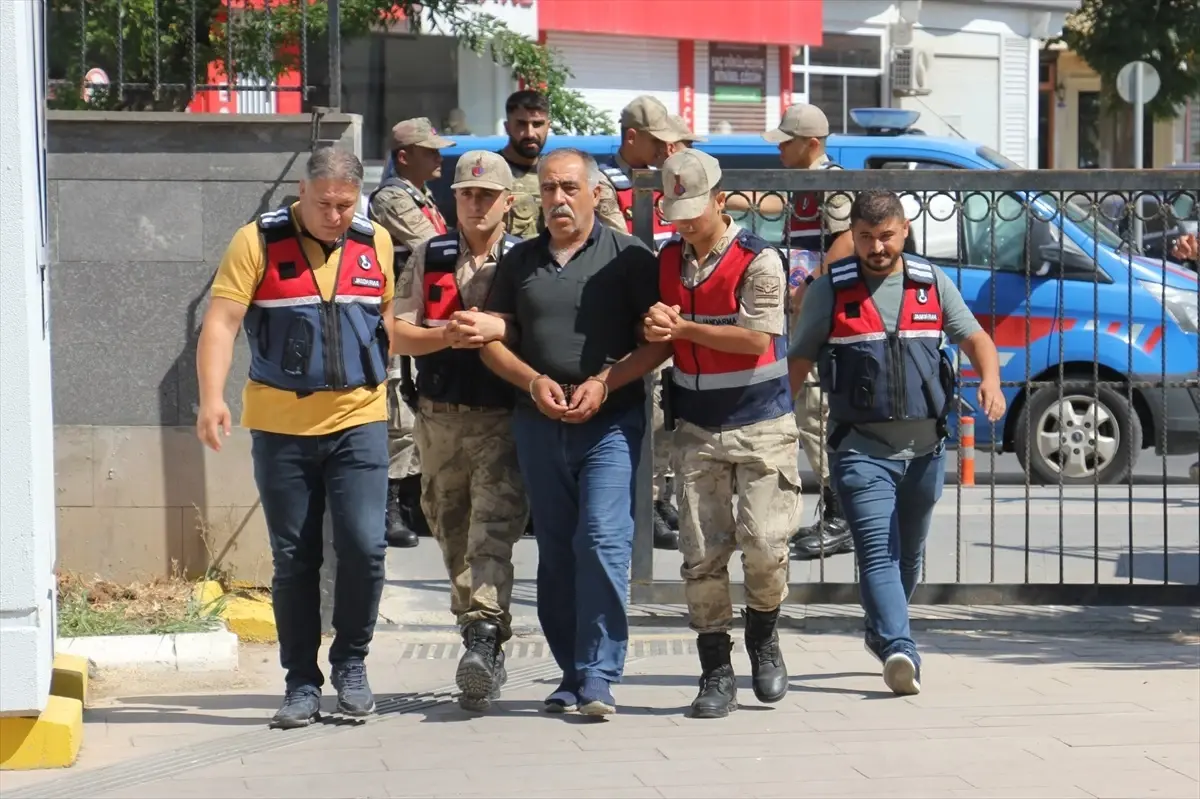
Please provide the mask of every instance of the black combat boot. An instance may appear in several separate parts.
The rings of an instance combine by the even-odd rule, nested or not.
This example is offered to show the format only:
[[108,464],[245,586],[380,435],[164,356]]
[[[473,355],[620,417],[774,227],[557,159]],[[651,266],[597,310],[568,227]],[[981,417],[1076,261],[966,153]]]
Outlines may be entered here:
[[654,535],[654,548],[664,550],[679,550],[679,519],[677,511],[672,501],[675,493],[673,478],[665,478],[664,495],[654,501],[653,527]]
[[736,680],[731,662],[732,641],[728,633],[700,633],[697,643],[702,670],[699,682],[699,692],[691,706],[691,717],[701,719],[723,718],[738,708]]
[[432,535],[431,530],[421,505],[422,490],[421,485],[421,474],[414,474],[400,480],[400,509],[405,525],[419,536],[428,537]]
[[757,700],[766,703],[775,703],[784,698],[788,690],[788,676],[780,648],[776,626],[780,609],[766,612],[746,608],[742,611],[746,626],[745,633],[746,648],[751,663],[753,688]]
[[459,662],[456,675],[457,686],[461,690],[460,705],[465,709],[479,711],[486,709],[491,699],[499,696],[500,685],[508,678],[504,667],[498,626],[493,622],[482,620],[468,623],[463,631],[465,651]]
[[823,488],[818,521],[812,526],[800,529],[789,541],[793,554],[799,559],[816,559],[822,557],[822,551],[825,557],[854,550],[853,540],[849,526],[844,518],[835,492],[828,486]]
[[653,516],[653,545],[655,549],[666,550],[679,550],[679,534],[677,529],[672,529],[656,507]]
[[389,547],[408,548],[417,546],[419,542],[417,533],[408,526],[402,503],[402,491],[401,480],[389,480],[386,511],[386,541]]

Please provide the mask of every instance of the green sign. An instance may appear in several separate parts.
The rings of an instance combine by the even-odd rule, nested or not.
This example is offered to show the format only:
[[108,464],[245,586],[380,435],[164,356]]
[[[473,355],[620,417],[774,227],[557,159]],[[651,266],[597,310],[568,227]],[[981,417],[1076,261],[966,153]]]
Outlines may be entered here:
[[712,100],[718,102],[749,103],[761,103],[764,99],[764,92],[759,86],[741,86],[725,85],[713,87]]

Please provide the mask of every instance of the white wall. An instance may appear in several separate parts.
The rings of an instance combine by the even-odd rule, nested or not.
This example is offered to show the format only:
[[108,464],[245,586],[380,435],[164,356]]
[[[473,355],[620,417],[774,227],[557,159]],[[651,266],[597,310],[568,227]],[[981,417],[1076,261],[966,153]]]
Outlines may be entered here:
[[[1037,110],[1037,44],[1028,40],[1045,20],[1043,13],[1015,3],[937,2],[923,0],[911,42],[934,53],[930,87],[933,93],[923,97],[892,98],[885,64],[884,103],[921,112],[918,126],[934,135],[951,135],[947,121],[968,137],[1002,151],[1019,162],[1036,167],[1038,147]],[[825,0],[824,8],[824,31],[861,34],[871,30],[883,30],[885,54],[890,44],[890,27],[900,20],[898,3],[881,0]],[[1061,25],[1062,13],[1052,14],[1049,34],[1053,35]],[[1026,132],[1019,142],[1015,132]]]
[[44,71],[41,21],[45,14],[42,0],[0,3],[0,73],[3,77],[0,105],[0,213],[0,333],[0,475],[0,715],[36,715],[46,706],[52,670],[55,602],[54,591],[55,530],[53,444],[46,283],[46,206],[44,170]]
[[465,113],[469,130],[476,135],[503,134],[504,106],[508,96],[517,89],[517,82],[512,79],[509,72],[489,58],[480,56],[466,48],[460,48],[458,60],[458,105]]

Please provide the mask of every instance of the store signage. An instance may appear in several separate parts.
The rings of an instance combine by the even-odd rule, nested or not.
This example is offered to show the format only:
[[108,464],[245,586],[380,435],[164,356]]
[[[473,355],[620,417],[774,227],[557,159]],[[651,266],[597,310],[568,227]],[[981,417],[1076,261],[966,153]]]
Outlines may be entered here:
[[[465,0],[461,6],[462,10],[470,14],[486,14],[505,24],[508,29],[525,37],[537,40],[538,34],[537,0]],[[422,11],[423,31],[437,35],[452,35],[440,26],[431,24],[427,12]]]
[[720,102],[763,102],[766,92],[766,46],[716,43],[709,43],[710,84],[713,100]]

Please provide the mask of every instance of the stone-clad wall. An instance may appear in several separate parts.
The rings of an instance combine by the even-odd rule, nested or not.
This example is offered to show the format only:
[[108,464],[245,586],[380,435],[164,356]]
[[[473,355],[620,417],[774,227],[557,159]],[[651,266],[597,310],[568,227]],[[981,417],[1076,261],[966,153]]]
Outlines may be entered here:
[[[206,570],[211,548],[219,550],[240,530],[223,563],[237,578],[262,584],[270,578],[270,558],[250,466],[248,434],[237,429],[221,454],[206,452],[193,434],[198,400],[195,372],[195,346],[210,281],[230,237],[240,225],[293,196],[311,146],[312,122],[309,116],[54,112],[48,114],[48,171],[50,207],[51,319],[59,567],[123,581],[169,573],[173,563],[194,575]],[[330,115],[322,119],[319,139],[361,153],[361,119],[353,115]],[[239,340],[226,397],[236,421],[248,358]]]

